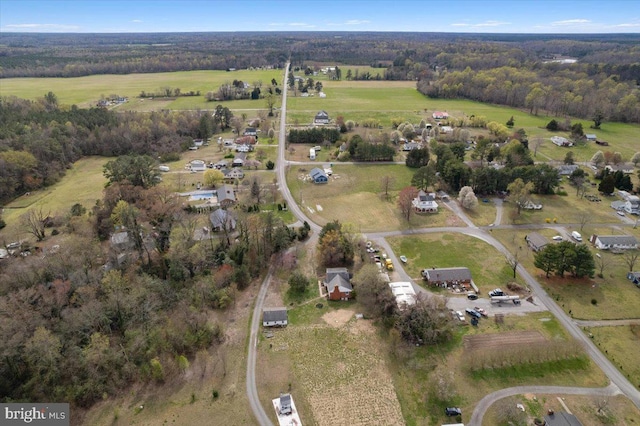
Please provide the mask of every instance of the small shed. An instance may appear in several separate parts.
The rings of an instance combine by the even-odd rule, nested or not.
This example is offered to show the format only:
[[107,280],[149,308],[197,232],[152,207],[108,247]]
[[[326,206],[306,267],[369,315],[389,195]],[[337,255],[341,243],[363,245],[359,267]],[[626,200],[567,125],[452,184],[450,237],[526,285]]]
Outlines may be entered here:
[[310,172],[309,174],[314,183],[318,184],[327,183],[328,183],[328,177],[326,173],[322,169],[318,168],[313,168]]
[[263,327],[282,327],[288,325],[288,316],[286,308],[283,307],[279,308],[265,308],[263,311]]

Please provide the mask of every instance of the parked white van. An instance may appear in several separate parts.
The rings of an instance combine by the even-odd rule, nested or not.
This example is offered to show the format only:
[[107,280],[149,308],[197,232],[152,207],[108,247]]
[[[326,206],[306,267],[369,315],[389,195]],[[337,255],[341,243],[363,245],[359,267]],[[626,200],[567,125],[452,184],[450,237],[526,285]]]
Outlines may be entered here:
[[572,238],[577,241],[580,242],[582,242],[582,237],[580,233],[576,231],[573,231],[571,234]]
[[311,147],[309,156],[310,160],[315,160],[316,158],[316,153],[314,148],[312,148]]

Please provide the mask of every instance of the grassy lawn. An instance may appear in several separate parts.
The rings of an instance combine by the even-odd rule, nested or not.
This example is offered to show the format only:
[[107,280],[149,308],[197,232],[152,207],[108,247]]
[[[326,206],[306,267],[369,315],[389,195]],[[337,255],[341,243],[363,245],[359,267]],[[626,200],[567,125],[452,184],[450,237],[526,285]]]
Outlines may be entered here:
[[[548,339],[568,339],[567,335],[554,318],[549,313],[537,313],[524,316],[506,316],[504,324],[496,324],[492,319],[480,321],[479,327],[462,326],[453,342],[447,346],[413,348],[405,352],[396,351],[390,363],[398,396],[407,425],[438,425],[445,424],[444,407],[453,405],[461,408],[463,413],[463,422],[468,420],[477,401],[489,393],[502,388],[524,384],[583,386],[605,386],[608,382],[603,373],[586,357],[582,365],[575,366],[570,363],[563,363],[563,369],[555,371],[547,365],[530,365],[518,375],[502,375],[498,377],[474,378],[465,366],[465,358],[473,355],[461,348],[463,335],[481,335],[496,333],[537,330]],[[432,382],[433,371],[453,371],[456,397],[447,401],[439,401],[432,396],[436,391]]]
[[[393,250],[398,255],[404,255],[409,259],[404,268],[411,277],[421,283],[420,272],[423,268],[466,267],[470,270],[474,281],[483,294],[496,287],[506,287],[506,283],[514,281],[512,273],[503,256],[485,242],[469,236],[454,234],[445,234],[443,235],[421,235],[397,237],[392,237],[387,239]],[[515,281],[521,282],[519,277]]]
[[29,195],[25,195],[4,206],[3,218],[7,223],[7,227],[0,232],[0,236],[14,228],[17,224],[20,216],[30,209],[35,208],[41,208],[46,213],[50,211],[53,215],[64,215],[69,212],[73,204],[80,203],[88,210],[95,205],[96,200],[101,199],[106,180],[103,174],[103,165],[110,159],[102,157],[88,157],[78,161],[67,171],[65,176],[57,183],[49,187],[36,191],[32,191]]
[[[547,279],[542,271],[533,266],[534,256],[533,252],[528,248],[524,239],[528,231],[524,230],[502,230],[494,229],[491,234],[499,240],[513,253],[518,252],[521,264],[526,267],[545,289],[567,313],[577,319],[615,319],[636,318],[640,317],[640,307],[636,303],[640,290],[626,279],[628,267],[623,260],[623,256],[597,250],[587,243],[592,252],[600,254],[601,258],[596,258],[596,274],[599,273],[599,261],[605,264],[603,279],[597,276],[592,279],[574,279],[568,276],[561,278],[553,276]],[[586,226],[582,233],[584,237],[594,234],[619,234],[622,232],[602,227]],[[557,232],[552,229],[544,229],[536,231],[550,240]],[[596,304],[592,304],[592,300],[596,300]]]
[[543,204],[542,210],[522,210],[519,216],[515,215],[515,208],[513,204],[508,202],[504,203],[503,219],[502,224],[540,224],[545,223],[547,219],[555,220],[559,223],[580,223],[581,217],[584,216],[588,217],[589,223],[605,223],[618,222],[623,223],[620,218],[616,215],[614,210],[610,208],[610,203],[619,198],[613,197],[600,196],[595,189],[586,192],[595,195],[599,195],[602,201],[598,203],[591,202],[585,198],[580,199],[576,196],[574,188],[568,185],[565,180],[562,186],[569,194],[565,196],[553,195],[532,195],[533,202]]
[[633,385],[640,390],[640,366],[636,356],[629,356],[632,354],[636,354],[640,353],[640,326],[636,325],[630,326],[600,327],[585,328],[585,332],[593,334],[593,341],[608,358]]
[[[332,177],[327,185],[317,185],[301,179],[307,174],[311,167],[307,166],[294,166],[287,172],[287,183],[293,196],[310,218],[322,225],[336,219],[343,223],[353,223],[363,232],[440,226],[461,226],[461,222],[454,214],[442,206],[437,214],[420,216],[413,214],[409,223],[402,217],[396,201],[399,190],[408,185],[414,171],[403,165],[342,165],[334,163]],[[391,188],[389,200],[384,197],[379,180],[384,176],[393,176],[395,181]]]
[[[478,206],[472,210],[464,210],[465,213],[473,223],[477,226],[486,226],[495,222],[496,216],[496,207],[494,203],[489,199],[478,198]],[[483,200],[488,200],[488,202],[483,202]]]
[[[231,83],[235,78],[252,84],[258,81],[268,85],[274,77],[280,83],[282,79],[282,70],[240,70],[235,72],[215,71],[185,71],[165,73],[154,73],[119,75],[100,75],[72,78],[23,78],[3,79],[0,91],[1,96],[15,96],[27,99],[40,98],[50,91],[55,92],[60,104],[70,105],[75,104],[82,107],[95,106],[101,95],[108,96],[115,94],[129,98],[130,102],[119,107],[123,109],[146,109],[149,103],[154,104],[154,110],[163,109],[214,109],[218,103],[205,101],[204,96],[208,91],[215,91],[224,83]],[[163,87],[180,88],[182,92],[200,91],[202,96],[182,97],[172,101],[163,100],[159,103],[146,101],[141,102],[136,98],[142,91],[151,92],[159,92]],[[266,109],[265,101],[236,101],[223,104],[231,109]]]

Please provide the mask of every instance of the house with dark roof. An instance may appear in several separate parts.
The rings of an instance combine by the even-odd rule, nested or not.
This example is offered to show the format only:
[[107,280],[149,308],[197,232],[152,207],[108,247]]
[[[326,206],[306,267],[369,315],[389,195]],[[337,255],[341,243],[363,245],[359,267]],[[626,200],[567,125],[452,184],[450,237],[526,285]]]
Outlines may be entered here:
[[264,327],[280,327],[288,325],[288,318],[287,309],[283,307],[279,308],[265,308],[263,311],[263,318],[262,322]]
[[627,235],[591,235],[590,241],[595,247],[601,250],[605,250],[610,249],[617,250],[638,249],[638,243],[637,239],[633,236]]
[[541,250],[550,243],[545,237],[540,234],[536,232],[532,232],[526,235],[525,239],[528,245],[533,251],[537,252]]
[[470,270],[465,267],[454,267],[450,268],[440,268],[422,269],[421,274],[424,280],[433,285],[469,284],[473,282]]
[[326,268],[326,275],[323,284],[327,292],[327,296],[329,300],[350,300],[353,289],[352,285],[350,281],[350,276],[347,268],[341,267],[337,268]]
[[640,287],[640,273],[639,271],[636,271],[632,272],[628,272],[627,275],[627,279],[637,286]]
[[229,231],[235,230],[236,226],[236,221],[231,213],[224,209],[218,209],[211,213],[209,218],[211,223],[212,231],[217,232],[224,230]]
[[313,168],[310,172],[309,174],[314,183],[318,184],[327,183],[328,183],[328,177],[326,173],[322,169],[318,168]]
[[243,135],[246,136],[252,136],[257,137],[257,129],[254,127],[247,127],[244,131]]
[[412,199],[412,204],[413,208],[416,213],[438,213],[438,205],[435,199],[435,193],[427,193],[421,190],[420,190],[416,198]]
[[327,124],[331,121],[327,112],[323,110],[321,110],[315,115],[314,120],[314,124]]
[[573,172],[579,168],[579,166],[577,165],[570,165],[564,164],[566,165],[561,165],[557,166],[558,174],[561,176],[570,176]]
[[236,199],[235,192],[233,186],[224,184],[220,186],[217,190],[217,195],[218,201],[221,207],[225,208],[235,204],[237,200]]
[[572,414],[564,412],[557,412],[544,416],[545,424],[547,426],[582,426],[582,423]]

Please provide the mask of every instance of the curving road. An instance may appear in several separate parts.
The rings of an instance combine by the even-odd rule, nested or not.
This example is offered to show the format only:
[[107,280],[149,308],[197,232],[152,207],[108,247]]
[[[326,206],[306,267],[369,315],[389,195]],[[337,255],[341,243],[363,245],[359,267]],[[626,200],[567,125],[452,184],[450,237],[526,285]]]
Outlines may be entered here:
[[586,388],[572,387],[550,386],[521,386],[502,389],[486,396],[479,401],[468,423],[471,426],[478,426],[482,424],[482,420],[489,407],[497,401],[506,397],[528,393],[541,394],[563,394],[593,396],[612,396],[620,394],[619,390],[615,385],[611,384],[603,388]]

